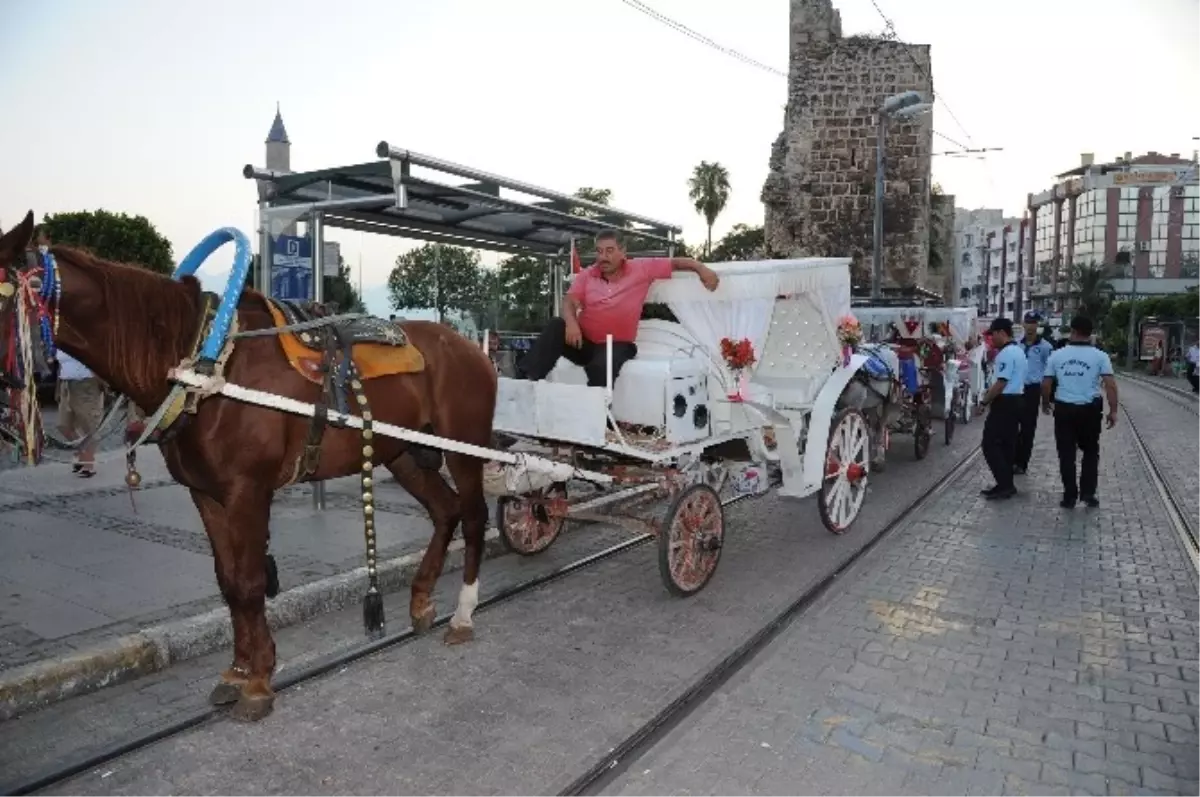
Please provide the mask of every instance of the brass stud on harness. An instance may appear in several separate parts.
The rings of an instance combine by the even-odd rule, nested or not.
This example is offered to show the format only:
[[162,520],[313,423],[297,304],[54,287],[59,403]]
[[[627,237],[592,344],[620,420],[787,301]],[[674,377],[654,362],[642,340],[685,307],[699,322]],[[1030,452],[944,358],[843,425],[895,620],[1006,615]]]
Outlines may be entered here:
[[375,513],[372,475],[374,466],[372,459],[374,451],[370,441],[374,435],[371,429],[372,417],[356,367],[352,361],[349,365],[349,387],[361,409],[362,428],[361,432],[362,446],[361,500],[363,509],[368,589],[363,602],[364,625],[369,636],[376,637],[383,635],[385,621],[383,601],[378,582],[376,538],[373,517]]

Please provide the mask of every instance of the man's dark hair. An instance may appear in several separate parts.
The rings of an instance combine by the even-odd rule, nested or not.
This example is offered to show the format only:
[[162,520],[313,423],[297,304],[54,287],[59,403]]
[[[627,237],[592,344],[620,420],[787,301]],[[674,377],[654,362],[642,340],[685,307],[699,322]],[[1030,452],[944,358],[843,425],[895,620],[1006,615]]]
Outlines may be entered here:
[[1072,331],[1082,336],[1090,336],[1093,332],[1093,323],[1091,319],[1085,316],[1074,316],[1070,324],[1070,327]]
[[993,319],[990,325],[990,331],[995,332],[1002,331],[1011,337],[1013,333],[1013,325],[1011,320],[1005,317],[1000,317]]
[[624,235],[619,230],[604,230],[596,234],[595,241],[598,245],[602,240],[611,240],[624,250],[626,243]]

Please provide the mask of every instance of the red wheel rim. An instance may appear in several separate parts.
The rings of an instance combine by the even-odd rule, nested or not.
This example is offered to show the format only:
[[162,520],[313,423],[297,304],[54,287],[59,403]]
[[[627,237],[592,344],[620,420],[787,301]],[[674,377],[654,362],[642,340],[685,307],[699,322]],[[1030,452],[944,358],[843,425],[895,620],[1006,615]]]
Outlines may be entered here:
[[721,509],[713,494],[705,490],[696,490],[680,503],[668,530],[670,545],[670,570],[672,579],[680,589],[689,592],[701,587],[715,566],[723,532]]
[[[546,523],[539,521],[534,511],[537,504],[521,498],[516,498],[505,503],[504,516],[505,529],[512,545],[522,551],[534,551],[544,546],[555,537],[562,519],[551,516]],[[552,508],[547,506],[548,511]]]

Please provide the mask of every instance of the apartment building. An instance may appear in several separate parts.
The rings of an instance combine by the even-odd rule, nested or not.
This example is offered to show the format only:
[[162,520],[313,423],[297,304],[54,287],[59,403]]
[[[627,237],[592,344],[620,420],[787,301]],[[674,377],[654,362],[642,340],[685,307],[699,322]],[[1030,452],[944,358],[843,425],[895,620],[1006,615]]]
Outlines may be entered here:
[[954,303],[960,306],[976,306],[981,316],[1003,316],[1013,318],[1018,311],[1017,291],[1020,271],[1024,285],[1021,305],[1028,308],[1030,280],[1028,270],[1028,226],[1021,218],[1005,217],[1001,209],[958,210],[955,214],[955,247],[956,295]]
[[[1033,247],[1033,259],[1031,299],[1035,306],[1050,312],[1061,312],[1070,304],[1073,268],[1084,266],[1106,267],[1117,299],[1131,294],[1134,268],[1138,278],[1138,296],[1160,295],[1195,290],[1200,282],[1200,185],[1197,181],[1196,156],[1186,160],[1175,153],[1164,155],[1153,151],[1135,158],[1129,152],[1111,162],[1098,164],[1091,153],[1082,154],[1080,165],[1057,176],[1059,181],[1049,189],[1028,197],[1029,236]],[[1118,265],[1128,257],[1129,265]]]

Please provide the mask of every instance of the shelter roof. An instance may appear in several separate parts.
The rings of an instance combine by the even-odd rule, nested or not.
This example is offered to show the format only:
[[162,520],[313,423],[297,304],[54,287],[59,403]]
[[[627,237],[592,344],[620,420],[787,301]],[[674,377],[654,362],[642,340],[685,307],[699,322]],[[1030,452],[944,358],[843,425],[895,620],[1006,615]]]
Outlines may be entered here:
[[668,248],[680,231],[676,226],[531,185],[404,150],[393,149],[384,142],[377,149],[379,160],[300,173],[276,173],[245,166],[244,176],[259,181],[260,192],[273,216],[296,220],[312,210],[324,211],[324,225],[515,254],[554,255],[567,251],[573,240],[580,241],[612,228],[637,238],[638,245]]

